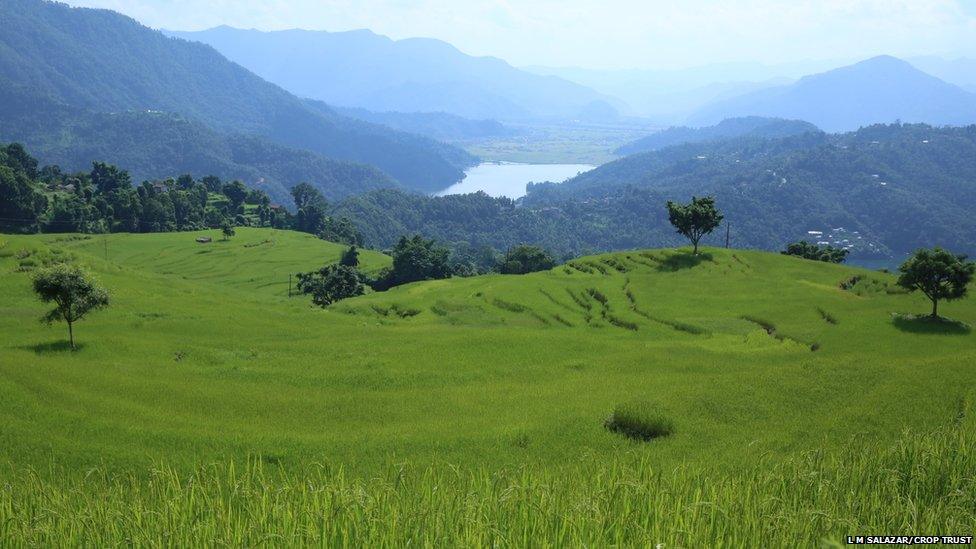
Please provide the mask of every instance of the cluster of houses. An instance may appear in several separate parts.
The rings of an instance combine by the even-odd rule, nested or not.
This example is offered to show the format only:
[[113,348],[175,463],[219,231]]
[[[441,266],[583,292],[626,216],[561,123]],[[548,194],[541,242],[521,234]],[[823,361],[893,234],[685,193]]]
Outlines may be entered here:
[[885,250],[882,246],[863,236],[859,231],[849,230],[843,227],[839,227],[826,230],[811,230],[807,231],[807,240],[815,242],[819,245],[828,245],[833,247],[846,249],[854,253],[869,255],[884,254]]

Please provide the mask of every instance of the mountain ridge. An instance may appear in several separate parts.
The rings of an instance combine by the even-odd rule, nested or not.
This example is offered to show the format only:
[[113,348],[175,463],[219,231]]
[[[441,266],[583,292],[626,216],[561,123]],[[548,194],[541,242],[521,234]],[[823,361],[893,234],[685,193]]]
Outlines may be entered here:
[[690,125],[709,125],[727,118],[746,116],[763,116],[806,120],[829,132],[848,131],[873,124],[899,121],[937,125],[966,125],[976,122],[976,95],[918,69],[907,62],[892,56],[883,55],[821,73],[806,76],[789,85],[764,89],[715,103],[700,110],[689,118]]
[[445,187],[462,178],[464,169],[441,156],[442,145],[432,146],[431,140],[338,115],[335,111],[311,110],[301,100],[225,58],[212,47],[166,36],[116,12],[69,6],[41,0],[5,0],[0,9],[4,31],[0,38],[0,85],[19,85],[50,96],[76,108],[99,112],[157,110],[182,115],[199,121],[220,132],[258,135],[282,146],[307,150],[332,159],[374,165],[407,186],[425,192]]

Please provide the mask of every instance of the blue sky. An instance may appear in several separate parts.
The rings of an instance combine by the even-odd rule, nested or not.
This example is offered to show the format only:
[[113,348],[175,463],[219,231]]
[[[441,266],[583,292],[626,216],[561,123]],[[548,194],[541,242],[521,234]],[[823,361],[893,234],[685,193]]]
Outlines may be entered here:
[[266,30],[292,28],[337,31],[365,28],[396,38],[431,37],[446,40],[469,54],[498,56],[516,65],[583,66],[593,68],[678,68],[712,63],[749,61],[771,64],[823,59],[857,59],[884,53],[905,57],[928,54],[976,57],[976,0],[468,0],[68,0],[69,4],[116,9],[152,27],[192,31],[222,24]]

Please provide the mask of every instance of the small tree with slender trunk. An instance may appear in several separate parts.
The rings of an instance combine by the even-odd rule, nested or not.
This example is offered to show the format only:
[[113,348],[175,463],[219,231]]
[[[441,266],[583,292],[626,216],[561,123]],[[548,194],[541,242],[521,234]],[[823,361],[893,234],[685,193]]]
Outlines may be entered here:
[[697,198],[692,196],[692,201],[688,204],[679,204],[668,200],[667,205],[670,223],[676,228],[678,233],[683,235],[690,240],[694,248],[693,253],[697,255],[700,241],[702,237],[710,233],[719,226],[724,217],[715,207],[714,198],[710,197]]
[[236,232],[233,225],[228,222],[222,223],[221,229],[223,237],[223,240],[228,240],[232,237],[235,236]]
[[960,299],[966,295],[968,286],[976,273],[976,264],[966,260],[966,256],[956,255],[937,247],[931,250],[920,249],[899,267],[900,274],[897,284],[911,291],[920,291],[932,301],[931,319],[938,318],[938,305],[940,300],[949,300]]
[[48,323],[64,320],[68,324],[70,348],[74,351],[73,324],[86,316],[90,312],[109,305],[109,296],[106,290],[98,286],[95,280],[83,269],[77,265],[57,264],[37,272],[33,279],[34,291],[43,302],[54,302],[56,307],[41,319]]

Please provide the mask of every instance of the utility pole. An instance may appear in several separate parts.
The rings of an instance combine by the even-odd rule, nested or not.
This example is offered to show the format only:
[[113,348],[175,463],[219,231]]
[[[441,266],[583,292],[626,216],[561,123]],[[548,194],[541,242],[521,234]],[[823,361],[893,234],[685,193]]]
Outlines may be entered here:
[[726,233],[725,247],[727,250],[730,246],[730,223],[727,222],[726,225],[727,230]]

